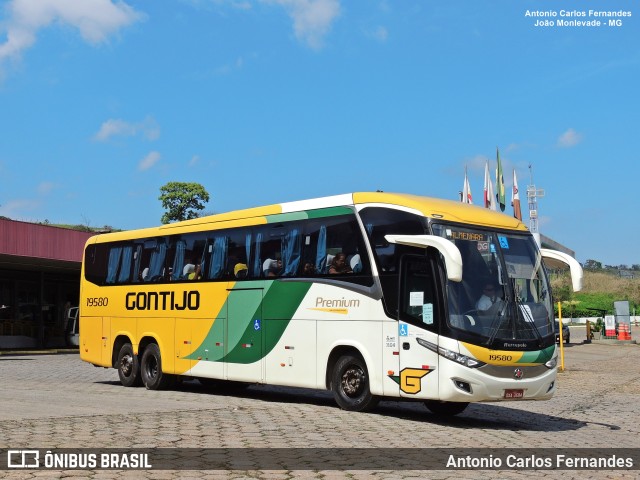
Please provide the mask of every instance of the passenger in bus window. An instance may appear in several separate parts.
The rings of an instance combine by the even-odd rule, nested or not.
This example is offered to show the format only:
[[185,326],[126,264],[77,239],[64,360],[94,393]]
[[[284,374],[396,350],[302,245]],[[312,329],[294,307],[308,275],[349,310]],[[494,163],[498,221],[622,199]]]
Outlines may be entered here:
[[190,274],[195,272],[195,265],[192,263],[186,263],[183,268],[182,279],[189,279]]
[[188,274],[187,272],[186,278],[190,280],[198,280],[202,279],[201,266],[201,260],[198,260],[195,264],[191,264],[193,267],[193,269],[190,268]]
[[314,264],[310,262],[306,262],[304,265],[303,270],[303,276],[311,276],[316,274],[316,269]]
[[247,277],[248,273],[248,268],[246,264],[241,263],[237,263],[234,268],[234,276],[238,279],[244,279]]
[[277,277],[281,275],[282,271],[282,260],[277,258],[277,260],[268,258],[263,265],[263,270],[265,277]]
[[336,274],[353,273],[350,266],[346,263],[346,255],[341,252],[335,255],[331,263],[329,270],[329,274]]
[[488,282],[484,284],[483,293],[479,299],[476,304],[476,309],[480,311],[487,311],[495,307],[499,307],[502,303],[502,299],[498,295],[497,291],[493,282]]

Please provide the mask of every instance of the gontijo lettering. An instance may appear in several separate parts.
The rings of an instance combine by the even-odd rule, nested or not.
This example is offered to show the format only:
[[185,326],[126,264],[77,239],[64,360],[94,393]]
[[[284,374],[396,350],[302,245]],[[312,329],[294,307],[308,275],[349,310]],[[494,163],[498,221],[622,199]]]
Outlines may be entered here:
[[125,299],[125,306],[127,310],[198,310],[200,305],[200,296],[199,291],[184,291],[182,294],[170,291],[161,291],[159,292],[140,292],[136,293],[132,292],[127,293]]

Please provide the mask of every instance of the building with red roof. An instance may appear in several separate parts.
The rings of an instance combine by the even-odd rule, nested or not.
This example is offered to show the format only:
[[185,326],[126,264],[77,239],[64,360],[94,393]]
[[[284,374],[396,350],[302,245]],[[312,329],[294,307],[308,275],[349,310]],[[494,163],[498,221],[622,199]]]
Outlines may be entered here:
[[78,306],[81,265],[85,242],[95,233],[0,218],[0,349],[61,347],[66,345],[65,333],[69,308]]

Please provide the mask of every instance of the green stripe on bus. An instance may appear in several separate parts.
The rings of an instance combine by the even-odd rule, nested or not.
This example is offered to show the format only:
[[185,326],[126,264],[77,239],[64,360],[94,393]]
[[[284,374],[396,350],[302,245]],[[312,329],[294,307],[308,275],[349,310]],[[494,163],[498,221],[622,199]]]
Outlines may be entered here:
[[265,216],[268,224],[272,223],[285,222],[299,220],[306,220],[308,217],[306,212],[302,211],[303,212],[296,212],[280,214],[273,215],[269,215]]
[[[248,282],[243,283],[241,288],[236,288],[229,293],[233,296],[229,322],[222,318],[218,318],[203,341],[187,359],[195,360],[199,358],[206,358],[210,361],[221,361],[244,364],[256,362],[268,354],[275,347],[312,284],[308,282],[295,282],[265,281],[267,282],[255,282],[266,288],[247,289]],[[221,350],[219,354],[212,353],[218,350],[212,347],[217,341],[225,344],[226,356]],[[220,312],[223,317],[229,311],[230,301],[228,297]],[[227,327],[226,338],[224,338],[225,323]]]
[[290,221],[312,219],[328,217],[352,214],[353,210],[348,207],[329,207],[331,208],[326,208],[304,211],[270,215],[265,216],[267,223],[271,223],[286,222]]
[[[286,282],[274,281],[269,289],[265,291],[260,311],[255,311],[246,318],[234,318],[229,321],[240,325],[244,323],[245,329],[241,339],[222,360],[226,362],[243,364],[256,362],[271,352],[280,339],[298,308],[311,286],[311,282]],[[262,346],[253,344],[252,348],[246,348],[246,345],[252,343],[256,337],[255,318],[259,318],[261,313]]]
[[518,361],[518,363],[545,363],[550,360],[553,354],[555,347],[556,346],[552,345],[543,350],[527,352],[523,352],[522,357]]
[[353,210],[348,207],[332,207],[328,208],[307,211],[308,217],[310,219],[326,217],[345,215],[349,214],[353,214]]

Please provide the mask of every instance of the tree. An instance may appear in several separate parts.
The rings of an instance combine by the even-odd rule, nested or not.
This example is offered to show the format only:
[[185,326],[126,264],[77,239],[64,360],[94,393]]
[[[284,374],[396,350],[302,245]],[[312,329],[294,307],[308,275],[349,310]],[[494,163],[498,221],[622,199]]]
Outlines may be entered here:
[[158,200],[161,200],[163,208],[167,210],[162,216],[161,221],[164,225],[173,221],[180,221],[199,217],[197,211],[204,209],[204,203],[208,202],[210,197],[208,193],[203,186],[197,183],[181,182],[170,182],[160,188],[161,195]]
[[602,268],[602,263],[596,260],[590,259],[589,259],[585,261],[584,266],[585,269],[594,270],[601,270]]

